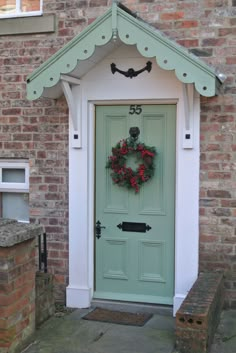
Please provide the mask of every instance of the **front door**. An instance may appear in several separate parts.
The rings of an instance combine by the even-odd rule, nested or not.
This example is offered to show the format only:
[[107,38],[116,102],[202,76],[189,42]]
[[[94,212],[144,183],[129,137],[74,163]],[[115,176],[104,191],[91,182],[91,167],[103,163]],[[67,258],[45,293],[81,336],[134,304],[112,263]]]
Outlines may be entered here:
[[[96,197],[95,222],[100,221],[101,227],[101,238],[95,238],[95,298],[165,304],[172,304],[174,291],[174,240],[175,190],[175,139],[176,105],[131,105],[103,106],[96,106]],[[118,186],[114,184],[110,175],[112,170],[106,168],[107,159],[112,153],[112,148],[119,141],[129,137],[129,127],[138,127],[140,131],[139,140],[149,146],[155,146],[157,153],[155,160],[155,170],[154,175],[148,182],[143,184],[138,193],[133,190]],[[135,159],[131,155],[127,163],[130,163],[131,168],[135,168]],[[126,222],[125,230],[120,226]],[[143,229],[143,224],[148,225],[147,229]]]

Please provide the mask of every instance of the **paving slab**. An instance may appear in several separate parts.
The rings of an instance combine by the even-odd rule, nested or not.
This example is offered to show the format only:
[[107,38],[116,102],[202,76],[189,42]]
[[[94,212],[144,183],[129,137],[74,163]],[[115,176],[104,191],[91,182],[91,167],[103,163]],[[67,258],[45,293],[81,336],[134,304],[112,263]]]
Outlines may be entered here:
[[[172,353],[176,352],[174,348],[175,338],[175,319],[171,315],[155,314],[143,327],[139,327],[106,323],[93,321],[83,320],[82,317],[88,313],[89,309],[78,309],[69,314],[56,315],[47,321],[37,330],[32,339],[20,353],[122,353]],[[236,353],[236,310],[222,311],[221,320],[211,347],[209,353]]]
[[210,353],[236,353],[236,310],[227,310],[222,312],[221,317],[220,323],[217,329],[217,331],[214,338],[214,341],[211,347]]
[[42,325],[40,329],[36,331],[31,343],[21,351],[24,353],[121,353],[172,353],[174,346],[174,335],[175,321],[173,317],[165,315],[165,316],[156,314],[142,327],[106,323],[94,321],[83,320],[82,317],[89,311],[77,309],[71,314],[59,317],[54,316]]

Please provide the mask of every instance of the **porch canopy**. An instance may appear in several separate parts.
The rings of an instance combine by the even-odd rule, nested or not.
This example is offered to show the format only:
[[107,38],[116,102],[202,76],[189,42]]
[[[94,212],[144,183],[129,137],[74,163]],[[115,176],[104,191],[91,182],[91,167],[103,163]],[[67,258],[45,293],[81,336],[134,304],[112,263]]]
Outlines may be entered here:
[[60,97],[63,93],[63,85],[60,84],[63,77],[71,83],[79,84],[79,80],[94,66],[104,58],[117,47],[122,44],[131,45],[136,45],[137,49],[143,57],[151,58],[155,58],[158,65],[165,70],[174,70],[177,77],[183,83],[193,83],[197,91],[202,95],[208,97],[215,96],[223,80],[221,80],[222,75],[217,73],[205,63],[187,50],[165,36],[159,31],[145,22],[123,5],[118,2],[114,2],[111,8],[103,15],[97,19],[79,34],[45,62],[28,77],[27,82],[27,96],[29,100],[34,100],[42,96],[55,99]]

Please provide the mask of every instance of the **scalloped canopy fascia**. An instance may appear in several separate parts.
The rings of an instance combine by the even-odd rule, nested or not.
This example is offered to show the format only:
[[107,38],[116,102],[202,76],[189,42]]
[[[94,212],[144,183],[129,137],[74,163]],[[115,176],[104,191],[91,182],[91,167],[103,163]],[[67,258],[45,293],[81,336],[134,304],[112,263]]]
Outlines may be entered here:
[[[201,95],[209,97],[216,95],[221,82],[216,75],[215,71],[204,62],[184,48],[169,39],[156,29],[139,18],[137,18],[127,9],[122,5],[114,3],[110,9],[103,15],[96,20],[83,31],[45,62],[27,78],[27,96],[29,100],[34,100],[42,96],[58,98],[62,93],[59,83],[60,83],[61,75],[66,74],[73,77],[79,78],[87,72],[109,52],[116,47],[116,43],[122,42],[127,45],[136,45],[137,49],[143,57],[151,58],[155,57],[158,65],[165,70],[174,70],[177,77],[182,83],[194,83],[196,89]],[[99,51],[99,47],[103,49]]]

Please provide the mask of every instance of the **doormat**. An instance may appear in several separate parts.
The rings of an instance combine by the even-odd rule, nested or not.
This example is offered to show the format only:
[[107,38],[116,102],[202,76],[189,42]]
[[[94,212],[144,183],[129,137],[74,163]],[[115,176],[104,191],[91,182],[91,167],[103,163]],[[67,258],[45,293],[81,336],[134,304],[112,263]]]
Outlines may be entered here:
[[104,322],[109,323],[125,325],[138,326],[144,326],[147,321],[153,316],[153,314],[141,313],[133,313],[127,312],[113,311],[105,309],[100,308],[96,308],[83,317],[83,319],[88,320]]

